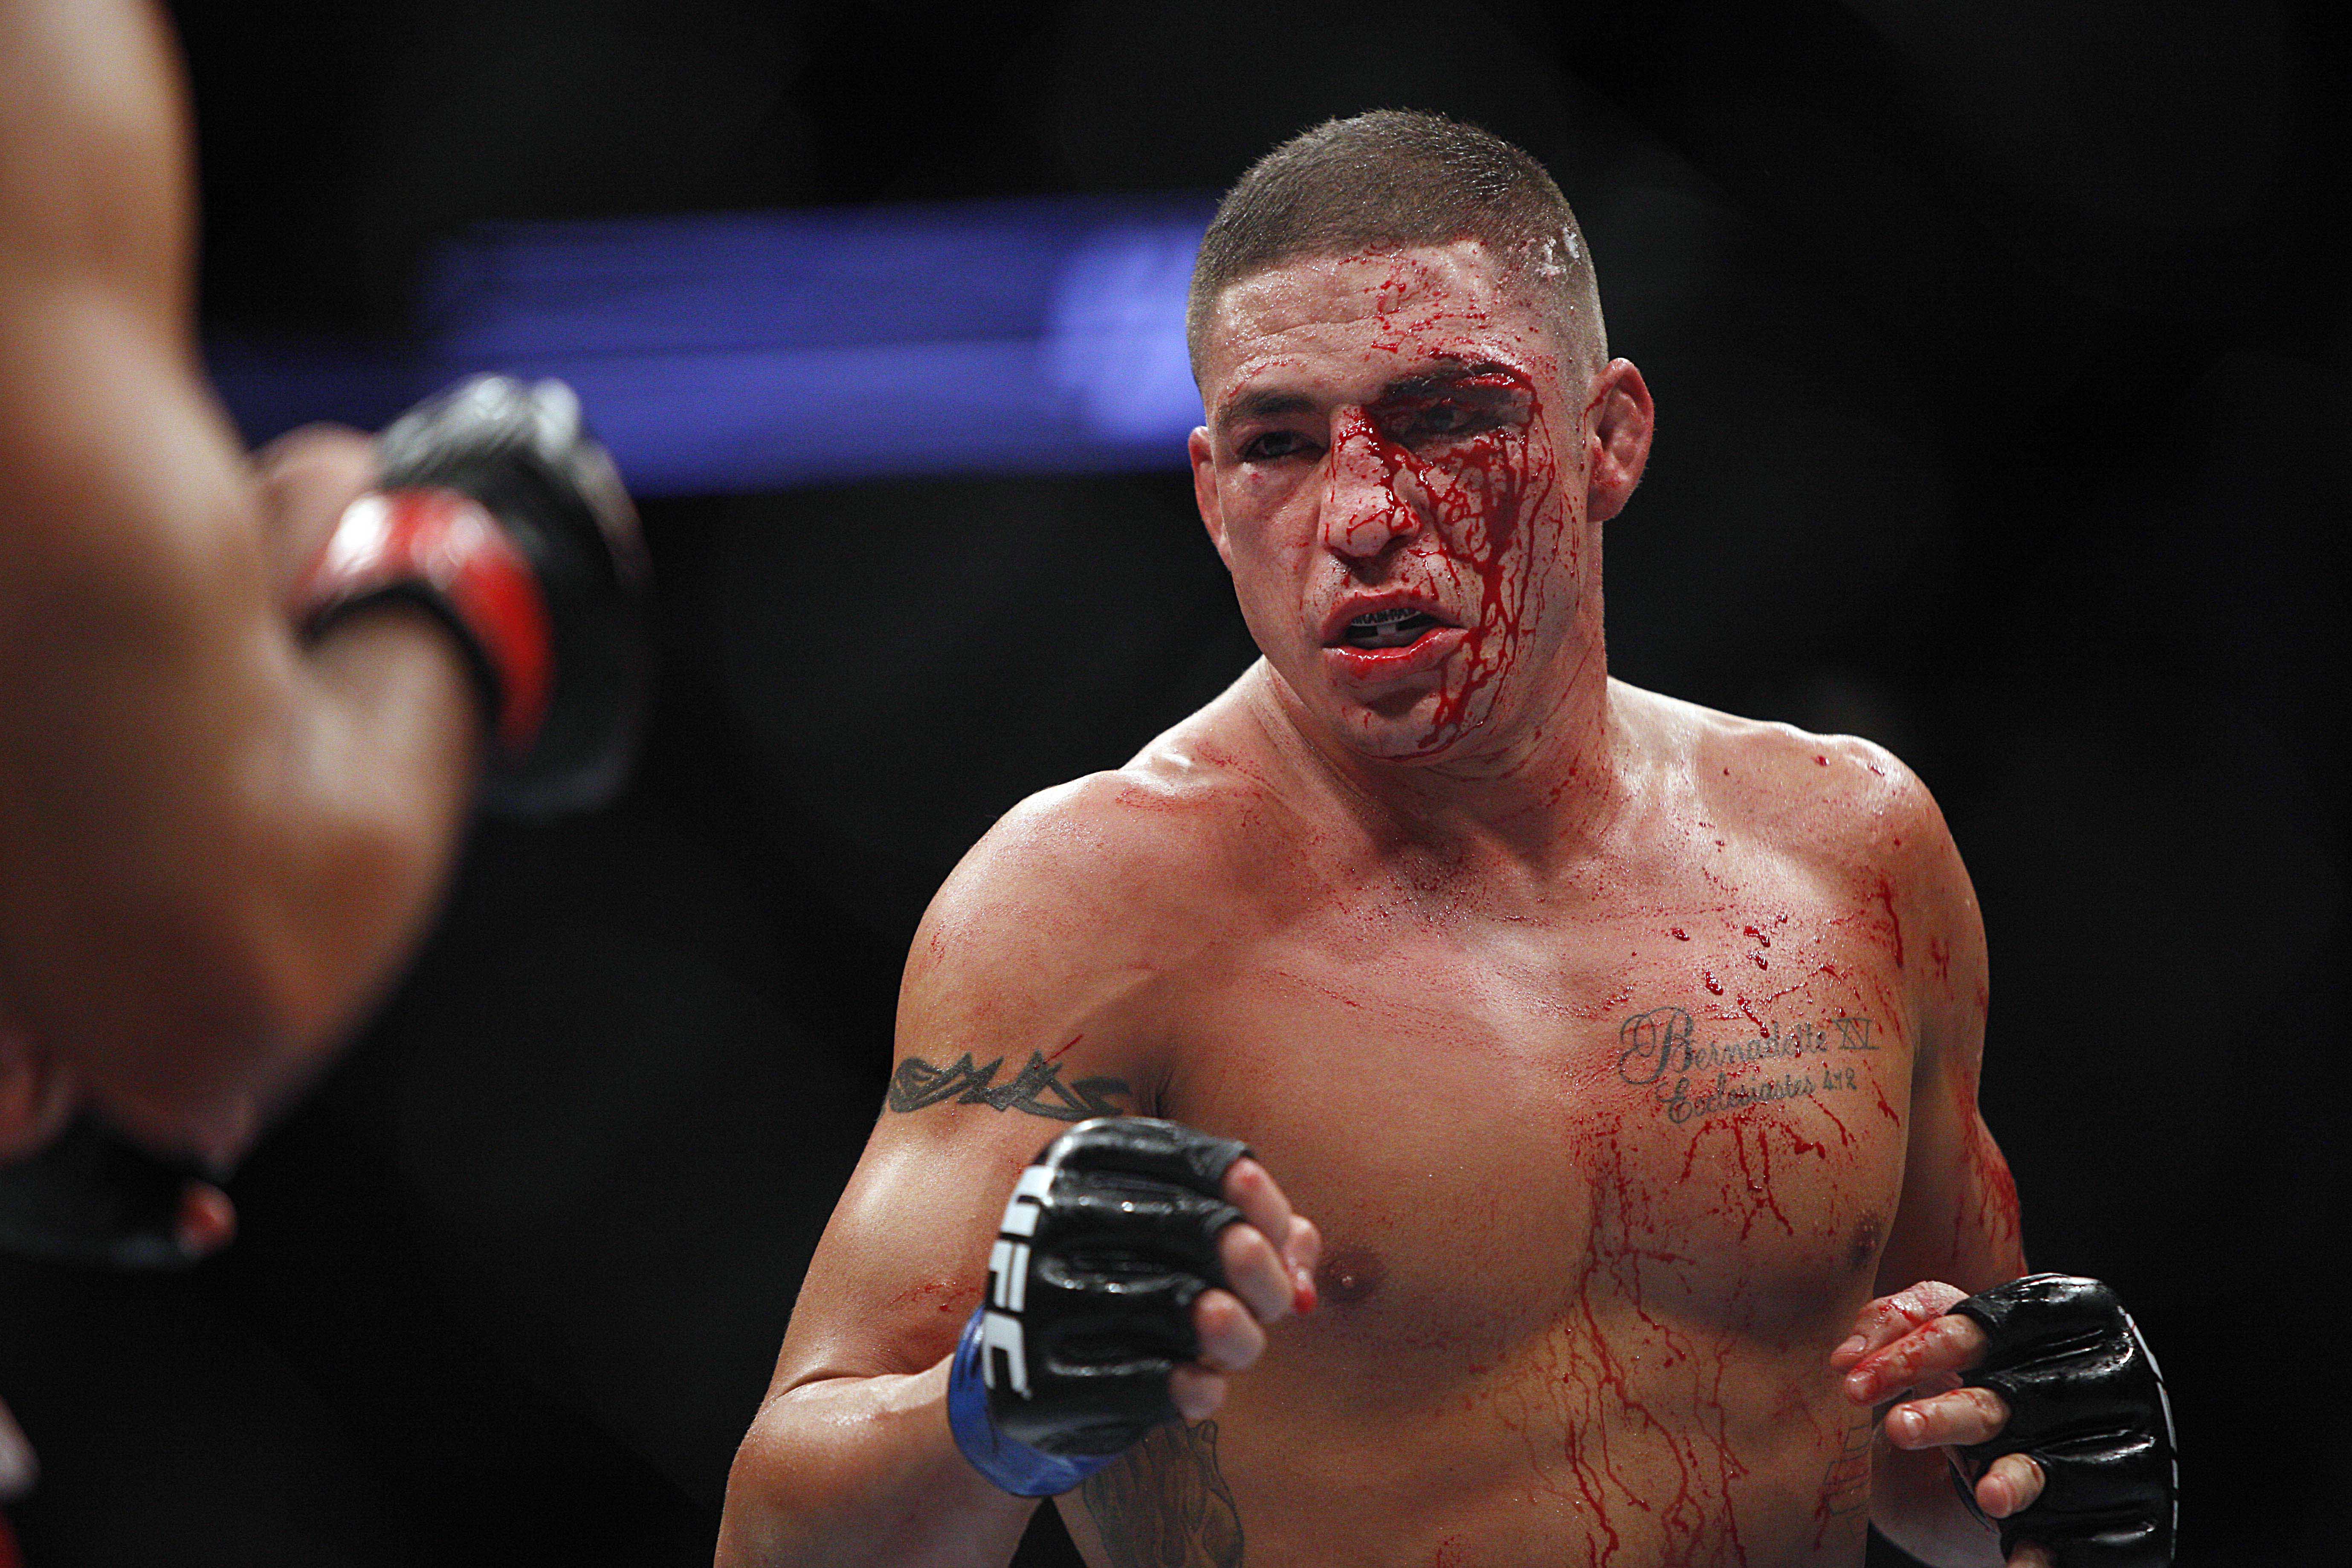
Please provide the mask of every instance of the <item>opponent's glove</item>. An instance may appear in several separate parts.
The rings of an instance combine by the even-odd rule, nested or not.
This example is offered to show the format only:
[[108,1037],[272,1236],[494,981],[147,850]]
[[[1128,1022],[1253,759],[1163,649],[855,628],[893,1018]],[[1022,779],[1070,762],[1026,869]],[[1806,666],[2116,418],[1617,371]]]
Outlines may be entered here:
[[2177,1464],[2168,1402],[2158,1368],[2137,1326],[2109,1287],[2095,1280],[2045,1273],[2022,1278],[1965,1299],[1949,1309],[1978,1322],[1989,1340],[1982,1362],[1963,1382],[1996,1391],[2010,1408],[2009,1419],[1994,1439],[1958,1450],[1971,1482],[2002,1455],[2025,1453],[2041,1467],[2045,1485],[2034,1504],[1998,1522],[2004,1556],[2026,1541],[2048,1548],[2058,1568],[2164,1568],[2170,1563],[2177,1516]]
[[1088,1120],[1052,1141],[1019,1176],[991,1256],[988,1298],[967,1323],[952,1365],[948,1405],[951,1429],[964,1456],[994,1484],[1017,1496],[1049,1496],[1071,1490],[1152,1428],[1178,1415],[1168,1396],[1168,1374],[1200,1353],[1191,1308],[1203,1290],[1225,1284],[1217,1238],[1243,1214],[1221,1197],[1225,1173],[1250,1151],[1243,1145],[1159,1119],[1123,1117]]
[[[576,399],[562,383],[478,377],[421,404],[382,433],[380,488],[345,509],[299,590],[299,616],[311,637],[359,607],[397,596],[428,607],[456,632],[485,699],[496,765],[483,789],[486,805],[532,813],[594,804],[613,792],[625,770],[642,699],[644,667],[637,607],[645,569],[635,514],[607,455],[582,432]],[[0,1167],[0,1249],[116,1268],[173,1267],[194,1260],[178,1236],[188,1185],[218,1174],[143,1149],[88,1111],[40,1151]]]
[[494,756],[482,800],[490,809],[531,815],[600,804],[615,791],[625,770],[642,705],[645,663],[638,612],[645,561],[635,513],[607,454],[583,432],[576,398],[563,383],[478,376],[419,404],[380,434],[380,488],[346,509],[309,572],[299,596],[305,632],[316,637],[350,611],[394,596],[429,608],[456,632],[485,698]]
[[193,1161],[158,1155],[138,1146],[86,1109],[42,1149],[0,1168],[0,1250],[60,1261],[123,1269],[174,1268],[196,1260],[179,1238],[180,1220],[189,1185],[215,1176]]

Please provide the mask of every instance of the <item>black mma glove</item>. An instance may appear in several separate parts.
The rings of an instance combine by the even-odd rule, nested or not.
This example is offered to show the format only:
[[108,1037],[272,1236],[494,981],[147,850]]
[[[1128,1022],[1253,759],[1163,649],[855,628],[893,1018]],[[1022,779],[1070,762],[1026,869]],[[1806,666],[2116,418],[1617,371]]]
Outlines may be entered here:
[[1949,1309],[1978,1322],[1989,1340],[1983,1360],[1963,1381],[1998,1392],[2011,1412],[2001,1432],[1987,1442],[1957,1450],[1970,1482],[2005,1454],[2024,1453],[2040,1465],[2045,1486],[2033,1504],[1998,1523],[2004,1556],[2024,1542],[2046,1547],[2058,1568],[2165,1568],[2171,1561],[2177,1511],[2177,1466],[2168,1402],[2158,1369],[2134,1322],[2107,1286],[2095,1280],[2048,1273],[2027,1276],[1968,1298]]
[[1226,1283],[1217,1250],[1220,1233],[1243,1215],[1221,1197],[1225,1174],[1248,1150],[1241,1144],[1155,1119],[1123,1117],[1084,1122],[1050,1143],[1023,1173],[1006,1207],[991,1260],[988,1297],[966,1326],[950,1376],[949,1417],[960,1448],[984,1476],[1014,1495],[1043,1496],[1068,1490],[1158,1425],[1178,1415],[1167,1394],[1169,1373],[1200,1351],[1191,1308],[1203,1290]]
[[180,1239],[180,1223],[191,1184],[218,1177],[194,1161],[156,1155],[134,1144],[87,1109],[39,1151],[0,1168],[0,1250],[59,1261],[122,1269],[177,1268],[197,1260]]
[[607,454],[583,431],[576,398],[562,383],[481,375],[415,407],[379,435],[380,488],[352,505],[335,527],[301,590],[304,628],[314,637],[353,609],[397,596],[431,609],[457,636],[484,695],[494,762],[482,791],[487,807],[517,814],[537,814],[596,805],[615,792],[625,769],[642,706],[646,663],[638,613],[645,563],[635,513]]

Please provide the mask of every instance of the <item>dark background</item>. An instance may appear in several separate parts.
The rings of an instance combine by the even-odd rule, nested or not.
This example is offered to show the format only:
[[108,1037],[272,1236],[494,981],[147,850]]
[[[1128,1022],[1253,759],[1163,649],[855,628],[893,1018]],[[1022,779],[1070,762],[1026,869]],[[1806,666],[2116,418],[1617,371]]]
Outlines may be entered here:
[[[184,7],[204,158],[205,317],[215,329],[399,338],[425,247],[477,221],[1088,191],[1215,190],[1276,141],[1325,116],[1387,104],[1447,110],[1522,141],[1552,167],[1587,224],[1616,349],[1644,366],[1661,416],[1643,491],[1610,533],[1611,653],[1623,677],[1731,710],[1873,736],[1911,760],[1941,799],[1983,898],[1996,973],[1984,1106],[2017,1171],[2035,1262],[2115,1280],[2165,1356],[2184,1434],[2186,1563],[2341,1562],[2327,1480],[2347,1474],[2338,1315],[2316,1259],[2342,1251],[2343,847],[2339,812],[2343,532],[2352,485],[2343,149],[2324,116],[2345,65],[2322,14],[2252,0],[1802,0],[1538,5],[758,5],[742,0],[386,0]],[[1118,761],[1238,674],[1251,653],[1177,472],[1122,476],[939,479],[649,505],[664,662],[642,779],[616,810],[560,827],[480,829],[443,929],[378,1028],[236,1180],[245,1239],[190,1277],[133,1281],[0,1264],[0,1384],[47,1464],[43,1489],[15,1513],[34,1565],[707,1563],[729,1457],[759,1396],[806,1256],[880,1097],[898,961],[930,889],[995,815],[1031,789]]]

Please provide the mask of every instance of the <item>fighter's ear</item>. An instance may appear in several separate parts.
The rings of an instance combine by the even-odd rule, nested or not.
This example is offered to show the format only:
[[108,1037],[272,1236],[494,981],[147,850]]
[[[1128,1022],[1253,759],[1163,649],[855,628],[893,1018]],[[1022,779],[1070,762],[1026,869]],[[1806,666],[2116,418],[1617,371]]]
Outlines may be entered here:
[[1649,392],[1639,370],[1628,361],[1616,358],[1593,377],[1587,404],[1593,410],[1588,445],[1588,517],[1595,523],[1607,521],[1620,511],[1636,488],[1646,463],[1654,430],[1654,410]]
[[27,1155],[41,1147],[64,1125],[78,1093],[71,1071],[51,1052],[0,1020],[0,1163]]
[[1191,460],[1197,508],[1217,552],[1230,570],[1231,563],[1216,480],[1212,441],[1206,426],[1194,428],[1188,440],[1188,453]]

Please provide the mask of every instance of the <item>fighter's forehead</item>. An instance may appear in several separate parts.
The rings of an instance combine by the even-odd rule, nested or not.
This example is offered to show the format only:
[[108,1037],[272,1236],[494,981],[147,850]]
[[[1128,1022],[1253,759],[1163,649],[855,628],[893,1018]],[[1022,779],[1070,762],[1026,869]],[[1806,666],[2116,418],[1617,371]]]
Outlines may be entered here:
[[1339,394],[1443,365],[1486,362],[1507,365],[1548,381],[1557,374],[1561,355],[1553,317],[1529,298],[1524,285],[1477,240],[1443,246],[1297,259],[1264,269],[1230,285],[1212,306],[1202,333],[1202,380],[1212,408],[1269,382],[1313,382]]

